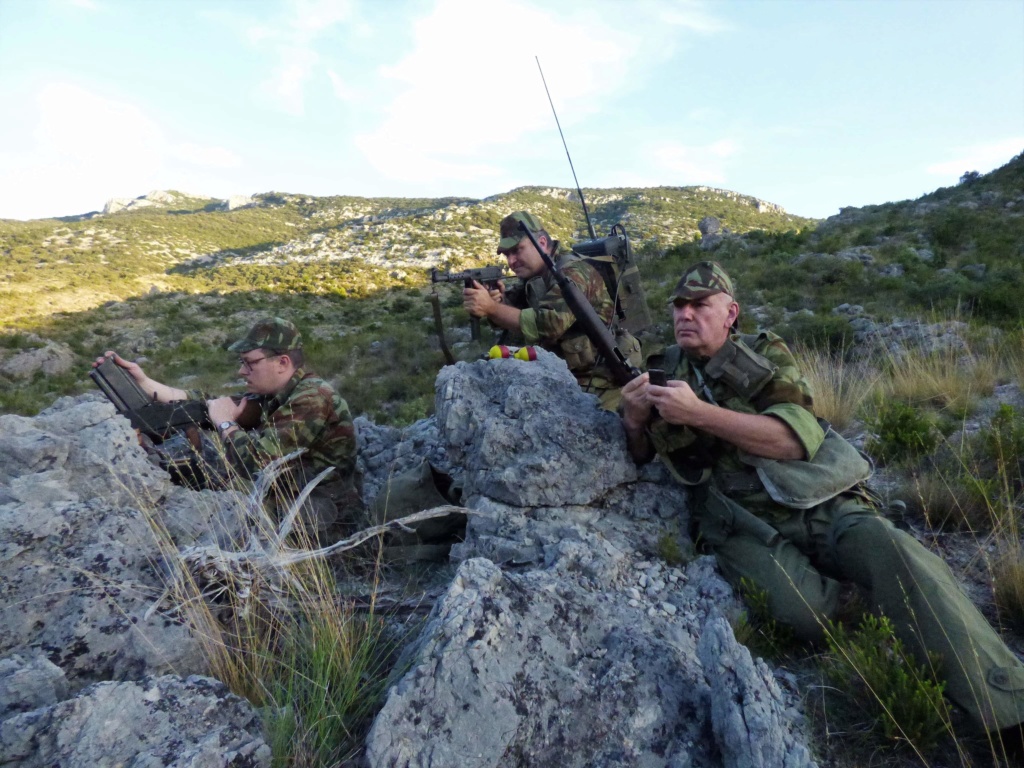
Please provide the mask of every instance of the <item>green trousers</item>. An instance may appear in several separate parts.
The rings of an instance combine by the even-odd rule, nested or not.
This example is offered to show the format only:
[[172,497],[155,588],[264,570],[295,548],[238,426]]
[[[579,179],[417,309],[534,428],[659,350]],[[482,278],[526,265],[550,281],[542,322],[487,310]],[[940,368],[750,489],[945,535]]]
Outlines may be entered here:
[[825,620],[835,617],[840,580],[851,581],[866,590],[875,608],[891,620],[898,636],[921,664],[932,651],[941,659],[938,674],[946,683],[946,695],[966,712],[973,723],[986,732],[1024,722],[1024,667],[960,588],[947,565],[909,534],[896,528],[860,497],[844,494],[808,510],[794,510],[787,519],[771,525],[713,489],[703,488],[698,494],[694,521],[702,541],[711,548],[726,579],[735,587],[745,578],[767,593],[769,610],[775,619],[790,626],[804,639],[817,639],[823,636]]

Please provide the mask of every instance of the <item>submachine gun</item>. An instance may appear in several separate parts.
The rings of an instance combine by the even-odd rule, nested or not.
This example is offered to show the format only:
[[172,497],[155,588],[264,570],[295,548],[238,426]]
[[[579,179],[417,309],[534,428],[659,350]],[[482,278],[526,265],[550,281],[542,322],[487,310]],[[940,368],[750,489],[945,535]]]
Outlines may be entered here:
[[[498,265],[479,268],[473,268],[458,272],[444,272],[432,267],[431,274],[431,284],[444,283],[463,282],[466,288],[473,287],[473,282],[477,281],[489,289],[496,287],[498,281],[503,278],[503,266]],[[470,315],[471,339],[478,342],[481,337],[481,331],[480,318]]]
[[[196,430],[213,428],[208,412],[206,402],[202,400],[184,400],[165,403],[157,401],[145,393],[134,379],[109,357],[101,364],[90,371],[89,376],[120,413],[129,419],[133,428],[150,438],[154,443],[159,444],[174,434],[183,433],[198,447]],[[246,408],[238,423],[244,428],[251,428],[258,423],[261,408],[256,401],[247,397],[239,397],[236,401],[247,400]]]
[[175,433],[185,431],[189,428],[207,429],[212,428],[205,401],[180,401],[165,403],[155,401],[143,391],[136,381],[110,358],[89,372],[91,379],[114,405],[118,412],[128,418],[134,428],[158,443]]

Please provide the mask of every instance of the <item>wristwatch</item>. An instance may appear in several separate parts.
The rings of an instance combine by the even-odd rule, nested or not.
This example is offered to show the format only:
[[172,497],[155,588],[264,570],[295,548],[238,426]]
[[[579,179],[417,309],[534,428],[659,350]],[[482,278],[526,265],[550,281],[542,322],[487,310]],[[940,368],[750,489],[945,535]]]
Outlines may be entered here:
[[233,427],[238,427],[238,422],[231,420],[221,422],[218,426],[219,433],[223,436],[225,432]]

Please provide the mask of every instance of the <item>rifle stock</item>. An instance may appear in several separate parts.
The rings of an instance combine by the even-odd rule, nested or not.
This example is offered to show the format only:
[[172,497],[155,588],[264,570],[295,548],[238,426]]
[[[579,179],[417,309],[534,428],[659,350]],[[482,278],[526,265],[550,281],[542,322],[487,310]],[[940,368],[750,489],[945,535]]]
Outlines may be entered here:
[[617,346],[613,335],[604,324],[593,307],[576,285],[560,271],[551,256],[541,248],[531,231],[520,221],[519,229],[530,241],[537,250],[561,290],[562,295],[583,331],[598,351],[610,369],[614,383],[620,387],[640,375],[640,371],[631,365]]

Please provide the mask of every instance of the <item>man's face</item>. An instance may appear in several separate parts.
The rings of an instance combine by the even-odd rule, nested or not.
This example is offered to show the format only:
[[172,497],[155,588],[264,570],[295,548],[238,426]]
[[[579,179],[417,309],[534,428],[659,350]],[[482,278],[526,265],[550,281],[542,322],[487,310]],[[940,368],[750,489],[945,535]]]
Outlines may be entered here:
[[739,314],[739,307],[729,294],[719,293],[688,301],[675,300],[672,312],[675,338],[679,347],[692,355],[700,357],[713,355],[719,350],[728,338],[732,326]]
[[[524,236],[515,248],[507,251],[504,254],[507,260],[509,267],[518,278],[525,281],[542,273],[547,268],[541,256],[528,237]],[[538,243],[546,252],[549,247],[548,238],[543,235],[537,238]]]
[[238,373],[246,382],[248,391],[256,394],[269,395],[276,394],[285,384],[291,378],[292,368],[288,357],[274,355],[272,350],[258,349],[241,354],[239,358],[240,365]]

